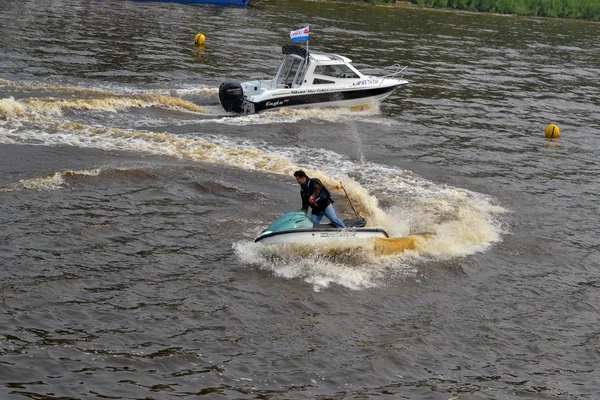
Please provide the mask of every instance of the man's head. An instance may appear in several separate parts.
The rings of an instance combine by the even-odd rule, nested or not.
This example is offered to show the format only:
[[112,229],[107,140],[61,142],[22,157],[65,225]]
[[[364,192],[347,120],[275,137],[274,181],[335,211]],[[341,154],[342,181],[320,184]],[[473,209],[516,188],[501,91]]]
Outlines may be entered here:
[[303,170],[299,170],[295,172],[294,171],[294,176],[299,184],[301,185],[305,185],[307,181],[308,177],[307,176]]

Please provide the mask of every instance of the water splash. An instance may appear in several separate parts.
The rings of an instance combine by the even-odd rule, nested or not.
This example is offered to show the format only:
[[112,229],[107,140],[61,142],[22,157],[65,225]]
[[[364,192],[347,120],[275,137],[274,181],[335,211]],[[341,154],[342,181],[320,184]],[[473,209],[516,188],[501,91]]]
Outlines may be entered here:
[[89,170],[64,170],[50,175],[21,180],[10,187],[4,188],[0,188],[0,192],[9,192],[17,190],[57,190],[63,187],[68,177],[81,176],[98,176],[102,170],[98,169],[91,169]]
[[266,246],[259,243],[237,242],[233,246],[238,258],[244,263],[270,272],[277,276],[288,279],[300,279],[313,286],[317,291],[327,287],[331,284],[337,284],[353,290],[360,290],[385,285],[385,279],[391,274],[404,277],[415,276],[417,269],[406,261],[409,257],[407,252],[393,258],[377,252],[379,250],[375,240],[366,240],[360,241],[350,240],[307,245],[279,244]]
[[[53,114],[59,114],[65,110],[80,110],[117,112],[129,108],[136,108],[159,107],[175,110],[194,112],[206,114],[205,110],[195,104],[180,98],[150,91],[139,93],[123,94],[107,91],[70,86],[64,86],[25,82],[16,82],[0,79],[0,85],[15,88],[22,91],[33,90],[51,91],[55,94],[63,94],[70,97],[66,99],[47,98],[43,99],[33,98],[26,98],[18,101],[19,105],[33,112],[37,112]],[[7,98],[0,100],[0,117],[4,114],[10,114],[10,110],[1,111],[3,107],[8,107],[2,104]],[[73,95],[84,95],[85,97],[73,99]],[[10,100],[15,101],[11,96]]]
[[[500,240],[503,230],[498,216],[504,212],[489,196],[428,181],[402,169],[361,160],[357,161],[324,149],[312,149],[300,147],[277,147],[265,142],[206,135],[178,135],[93,126],[53,119],[44,106],[52,101],[24,102],[10,98],[0,100],[0,117],[8,121],[26,122],[28,129],[0,129],[0,143],[20,144],[63,145],[106,150],[118,150],[166,156],[273,174],[291,175],[296,169],[303,169],[311,176],[321,179],[335,195],[338,211],[352,212],[345,195],[360,215],[366,218],[369,226],[383,227],[393,239],[386,241],[368,241],[360,243],[340,243],[327,247],[315,245],[305,249],[290,247],[267,247],[244,241],[233,244],[237,255],[245,263],[271,271],[279,276],[301,278],[320,289],[334,282],[355,289],[381,285],[389,273],[405,275],[415,274],[414,261],[424,257],[443,259],[463,256],[487,249],[491,244]],[[316,115],[335,118],[348,115],[339,110],[280,110],[275,112],[235,118],[239,121],[273,123],[274,119],[312,118]],[[61,172],[51,176],[17,183],[13,188],[55,189],[64,185],[65,173]],[[427,234],[410,237],[414,232]],[[341,190],[340,181],[346,190]]]

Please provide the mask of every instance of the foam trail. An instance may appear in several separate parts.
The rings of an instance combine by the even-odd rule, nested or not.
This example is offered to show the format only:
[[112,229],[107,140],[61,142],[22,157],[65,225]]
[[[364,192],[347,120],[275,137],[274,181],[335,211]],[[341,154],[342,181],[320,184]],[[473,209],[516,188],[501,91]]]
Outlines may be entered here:
[[77,110],[100,111],[116,112],[130,108],[164,107],[169,109],[205,113],[202,108],[194,104],[177,98],[155,95],[145,95],[128,98],[120,97],[109,97],[85,99],[53,100],[24,99],[20,102],[33,111],[51,114],[60,114],[65,110]]
[[0,188],[0,192],[5,192],[3,193],[19,190],[57,190],[64,186],[66,178],[74,176],[98,176],[102,170],[99,169],[92,169],[88,170],[65,170],[46,176],[20,180],[19,182],[7,188]]
[[[369,225],[383,227],[391,237],[401,238],[414,233],[430,233],[415,241],[415,249],[419,254],[442,258],[461,256],[484,250],[491,244],[500,240],[504,229],[498,217],[507,211],[494,203],[493,199],[488,196],[465,189],[436,184],[399,168],[374,163],[362,160],[358,162],[328,150],[299,147],[275,147],[267,143],[240,141],[236,142],[228,138],[212,138],[223,145],[258,148],[283,156],[300,165],[309,175],[319,178],[330,188],[336,199],[336,210],[345,209],[352,213],[343,191],[335,188],[342,182],[354,207],[368,221]],[[381,198],[387,203],[385,209],[379,205]]]
[[[283,124],[294,123],[305,120],[310,121],[318,120],[331,122],[358,121],[362,119],[372,122],[374,118],[380,113],[378,104],[373,104],[357,110],[349,108],[300,108],[296,109],[288,108],[284,108],[262,112],[258,114],[240,115],[230,115],[224,118],[199,121],[201,123],[212,123],[239,126],[243,126],[263,124]],[[222,106],[219,105],[214,112],[216,114],[223,114]],[[381,123],[391,124],[393,120],[387,119],[379,119]]]
[[403,264],[385,257],[379,257],[373,253],[372,242],[350,243],[343,243],[324,245],[304,246],[282,245],[267,246],[242,241],[234,243],[233,247],[240,260],[245,264],[252,265],[286,279],[300,279],[311,285],[317,291],[334,284],[340,285],[353,290],[361,290],[384,285],[386,276],[393,270],[395,275],[414,276],[415,268],[409,265]]
[[25,106],[11,97],[10,98],[0,99],[0,119],[6,120],[24,117],[28,114]]
[[327,150],[296,147],[274,147],[267,143],[214,136],[186,136],[89,126],[72,122],[57,121],[29,109],[13,99],[1,99],[0,104],[0,116],[8,121],[27,121],[28,125],[41,126],[44,132],[33,128],[14,130],[0,128],[0,143],[54,145],[68,145],[87,148],[127,151],[170,156],[190,160],[232,166],[247,170],[288,175],[290,179],[294,170],[302,168],[310,175],[321,179],[335,193],[337,209],[350,209],[343,201],[345,195],[336,186],[342,180],[351,200],[359,212],[363,213],[371,225],[383,226],[396,241],[414,232],[428,232],[429,235],[419,236],[412,245],[399,249],[392,240],[384,246],[369,242],[361,244],[344,243],[327,247],[313,246],[308,254],[297,255],[292,249],[269,248],[244,241],[234,244],[237,256],[243,261],[271,271],[277,275],[300,278],[320,289],[334,282],[353,289],[365,288],[383,284],[389,274],[408,276],[414,273],[413,261],[423,256],[445,259],[482,251],[501,238],[502,226],[498,217],[506,210],[494,204],[488,196],[462,189],[437,184],[395,167],[355,160]]
[[[207,113],[202,108],[188,101],[158,92],[147,91],[140,93],[132,93],[126,94],[72,86],[65,86],[27,82],[16,82],[0,79],[0,85],[23,90],[41,90],[70,95],[76,94],[87,96],[79,99],[39,99],[35,98],[20,100],[22,106],[28,107],[33,111],[57,114],[64,110],[91,110],[116,112],[128,108],[162,107],[170,109],[203,113]],[[205,90],[206,95],[213,92]]]
[[0,78],[0,85],[12,87],[18,89],[40,91],[38,90],[50,91],[54,93],[60,93],[75,94],[73,93],[99,96],[110,96],[115,94],[114,92],[73,86],[67,86],[34,82],[20,81],[12,81]]

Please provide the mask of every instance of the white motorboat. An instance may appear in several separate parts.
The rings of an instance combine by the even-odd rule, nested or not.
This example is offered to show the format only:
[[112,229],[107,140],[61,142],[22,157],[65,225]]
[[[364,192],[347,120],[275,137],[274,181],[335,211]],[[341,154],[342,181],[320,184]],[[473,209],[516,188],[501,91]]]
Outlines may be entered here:
[[347,228],[343,229],[335,227],[333,224],[315,224],[306,215],[303,211],[295,211],[286,213],[265,229],[254,241],[267,244],[276,243],[319,243],[330,242],[334,240],[381,238],[388,238],[388,234],[382,228],[366,228],[364,218],[347,219],[343,221]]
[[225,82],[220,85],[219,92],[220,103],[226,111],[242,114],[252,114],[267,110],[282,108],[329,107],[356,107],[382,101],[400,86],[408,83],[408,81],[397,77],[406,69],[396,65],[396,71],[388,75],[378,77],[365,75],[352,66],[351,60],[341,55],[313,52],[295,45],[286,45],[282,47],[283,59],[273,79],[242,82]]

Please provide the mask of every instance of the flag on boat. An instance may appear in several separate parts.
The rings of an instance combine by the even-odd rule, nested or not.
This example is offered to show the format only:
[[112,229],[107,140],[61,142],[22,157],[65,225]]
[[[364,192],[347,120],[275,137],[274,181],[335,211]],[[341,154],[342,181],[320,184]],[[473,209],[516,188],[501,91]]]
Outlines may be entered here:
[[309,37],[309,26],[305,26],[307,27],[297,30],[293,31],[290,33],[290,37],[293,43],[294,42],[308,41]]

